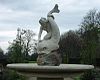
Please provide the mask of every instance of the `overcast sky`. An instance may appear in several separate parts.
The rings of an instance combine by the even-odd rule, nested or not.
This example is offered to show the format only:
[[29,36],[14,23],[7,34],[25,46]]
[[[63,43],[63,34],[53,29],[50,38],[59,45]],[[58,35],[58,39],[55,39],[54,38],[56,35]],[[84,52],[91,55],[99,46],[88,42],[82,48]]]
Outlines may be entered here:
[[82,20],[83,16],[85,16],[87,12],[91,9],[95,9],[94,8],[98,10],[100,9],[100,0],[0,0],[0,47],[5,51],[7,48],[9,44],[8,41],[12,41],[16,36],[16,31],[18,27],[25,29],[31,29],[36,33],[38,34],[39,28],[39,22],[38,22],[41,17],[46,17],[47,13],[53,8],[55,4],[58,4],[59,6],[60,12],[59,14],[55,14],[55,20],[58,25],[60,29],[61,33],[65,32],[69,30],[74,30],[79,28],[79,26],[78,26]]

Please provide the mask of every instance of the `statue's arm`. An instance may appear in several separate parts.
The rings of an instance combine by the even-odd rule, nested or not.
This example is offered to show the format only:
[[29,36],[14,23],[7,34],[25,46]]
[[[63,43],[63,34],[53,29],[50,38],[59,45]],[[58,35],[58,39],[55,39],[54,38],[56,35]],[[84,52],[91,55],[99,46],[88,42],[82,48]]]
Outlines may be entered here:
[[38,43],[41,39],[41,35],[43,30],[41,25],[38,37]]

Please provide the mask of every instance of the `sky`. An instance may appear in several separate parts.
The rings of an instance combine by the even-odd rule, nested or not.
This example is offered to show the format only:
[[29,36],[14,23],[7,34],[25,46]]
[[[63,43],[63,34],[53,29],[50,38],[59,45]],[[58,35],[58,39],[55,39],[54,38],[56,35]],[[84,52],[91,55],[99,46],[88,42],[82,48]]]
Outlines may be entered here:
[[75,30],[79,29],[79,25],[82,21],[83,18],[89,10],[94,9],[100,10],[100,0],[0,0],[0,47],[5,51],[7,51],[8,45],[9,47],[9,42],[12,42],[16,37],[17,32],[17,28],[25,29],[29,29],[33,30],[38,36],[39,28],[40,28],[39,19],[42,17],[46,17],[48,12],[53,8],[55,4],[57,4],[59,5],[60,13],[58,14],[54,14],[56,23],[58,24],[59,28],[61,33],[65,32],[69,30]]

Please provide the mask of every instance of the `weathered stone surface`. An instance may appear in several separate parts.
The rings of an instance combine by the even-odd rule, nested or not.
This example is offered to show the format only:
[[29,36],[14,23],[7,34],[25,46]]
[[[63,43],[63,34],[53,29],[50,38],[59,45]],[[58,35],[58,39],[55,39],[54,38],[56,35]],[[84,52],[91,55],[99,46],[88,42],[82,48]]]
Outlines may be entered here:
[[65,80],[62,78],[37,78],[37,80]]
[[[88,70],[90,70],[94,68],[94,66],[90,65],[75,64],[61,64],[58,66],[39,66],[36,64],[23,64],[19,63],[21,64],[8,64],[7,66],[8,68],[16,70],[17,72],[25,76],[30,77],[37,77],[37,78],[42,80],[43,79],[48,80],[49,79],[53,80],[51,79],[62,79],[67,80],[65,79],[63,78],[73,78],[79,75]],[[72,80],[70,79],[69,79],[68,80]]]
[[39,54],[37,60],[37,64],[40,65],[44,65],[55,66],[59,66],[61,62],[60,54],[56,53],[58,52],[56,51],[53,52],[48,54]]
[[[54,20],[54,15],[53,17],[52,13],[59,13],[58,5],[56,4],[54,8],[47,14],[47,19],[45,18],[41,18],[39,21],[40,25],[41,25],[38,37],[37,50],[37,51],[39,55],[37,61],[39,65],[48,65],[52,66],[50,65],[54,66],[55,64],[55,66],[60,64],[60,57],[56,56],[58,55],[57,52],[52,52],[58,49],[59,47],[58,42],[59,44],[60,36],[60,32],[58,27],[55,21]],[[42,41],[41,39],[41,35],[43,30],[47,32],[47,33],[44,37]]]
[[21,63],[17,64],[8,64],[7,67],[11,69],[22,70],[23,71],[27,71],[34,72],[36,69],[38,73],[40,71],[46,72],[50,72],[50,71],[54,72],[58,71],[58,72],[62,71],[60,72],[64,71],[68,73],[68,70],[69,72],[72,71],[76,72],[89,70],[94,68],[94,66],[92,65],[86,65],[82,64],[84,65],[80,64],[61,64],[58,66],[38,66],[37,63],[31,64],[33,63],[27,64],[28,63],[24,64],[26,63]]

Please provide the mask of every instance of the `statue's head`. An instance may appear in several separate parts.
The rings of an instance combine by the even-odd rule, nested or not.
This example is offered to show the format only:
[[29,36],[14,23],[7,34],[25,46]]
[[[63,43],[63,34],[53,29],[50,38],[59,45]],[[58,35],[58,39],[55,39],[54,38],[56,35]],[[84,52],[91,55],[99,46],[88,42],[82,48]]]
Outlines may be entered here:
[[46,18],[41,17],[41,20],[40,18],[39,22],[42,26],[46,26],[47,22]]

